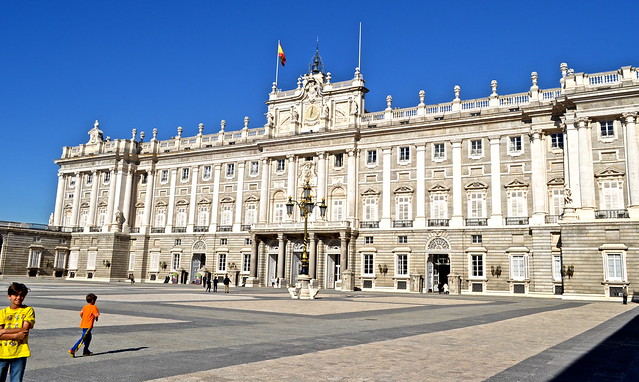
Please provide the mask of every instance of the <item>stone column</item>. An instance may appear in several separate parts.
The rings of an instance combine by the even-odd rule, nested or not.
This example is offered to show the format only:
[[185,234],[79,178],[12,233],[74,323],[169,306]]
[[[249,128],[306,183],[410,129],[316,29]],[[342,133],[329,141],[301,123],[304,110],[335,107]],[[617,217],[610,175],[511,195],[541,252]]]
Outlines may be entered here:
[[491,171],[491,216],[488,221],[488,226],[499,226],[503,225],[502,202],[501,171],[500,148],[500,137],[489,137],[490,147]]
[[628,212],[631,219],[635,219],[639,218],[639,143],[636,130],[637,113],[625,113],[623,116],[625,124],[626,144],[627,146],[625,150],[626,156],[626,164],[628,176],[629,200]]
[[130,226],[131,216],[131,212],[132,186],[134,175],[133,169],[130,166],[126,171],[126,177],[125,186],[124,199],[122,209],[123,215],[125,219],[123,226],[124,232],[128,232],[128,227]]
[[187,223],[187,232],[192,234],[195,223],[197,207],[197,186],[199,178],[199,166],[194,166],[192,169],[192,174],[190,195],[189,210],[188,218]]
[[171,232],[174,220],[174,214],[175,200],[177,177],[177,168],[173,168],[170,172],[170,188],[168,208],[166,220],[166,233]]
[[425,146],[421,144],[416,147],[416,215],[414,223],[415,228],[426,228],[426,211],[425,202],[426,198],[425,187],[425,181],[426,175],[425,171],[426,167],[425,150]]
[[309,276],[314,279],[316,278],[317,253],[315,233],[309,233],[308,239],[309,259]]
[[[123,163],[118,166],[118,167],[115,179],[111,179],[111,181],[116,181],[115,195],[114,202],[113,213],[119,210],[121,211],[122,201],[123,176],[125,171],[126,171]],[[108,224],[114,223],[112,219]]]
[[452,142],[452,155],[453,185],[452,189],[453,211],[450,223],[450,227],[460,227],[464,226],[462,207],[462,202],[465,196],[462,185],[462,165],[461,140]]
[[261,162],[262,162],[262,169],[261,167],[262,174],[260,195],[259,212],[259,223],[263,224],[267,223],[268,218],[269,194],[269,186],[270,162],[269,158],[263,158]]
[[347,269],[348,261],[348,240],[349,238],[345,232],[341,232],[340,235],[340,279],[343,280],[343,272]]
[[573,116],[567,116],[565,120],[565,131],[566,135],[565,156],[567,160],[564,164],[564,171],[566,174],[565,181],[568,187],[571,191],[573,202],[573,207],[577,208],[581,208],[581,194],[579,154],[579,138],[578,133]]
[[95,225],[96,219],[96,214],[98,194],[99,174],[96,170],[92,170],[92,182],[91,189],[89,210],[87,223],[87,227],[85,227],[85,232],[91,229],[89,228]]
[[284,280],[285,266],[285,248],[286,250],[284,236],[283,234],[278,234],[278,254],[276,271],[277,277]]
[[248,280],[246,286],[253,286],[251,287],[259,286],[258,276],[258,267],[259,245],[259,240],[256,235],[252,235],[252,243],[250,261],[250,276]]
[[155,169],[151,168],[147,173],[148,174],[147,179],[145,199],[144,206],[144,210],[143,233],[149,233],[151,224],[151,219],[153,208],[152,209],[153,197],[155,182],[154,177],[155,173]]
[[79,210],[81,195],[82,182],[83,178],[82,173],[76,172],[75,174],[76,182],[74,191],[73,195],[74,195],[72,208],[71,221],[71,226],[76,228],[79,224],[78,220]]
[[[292,154],[287,155],[288,163],[288,169],[287,167],[288,172],[287,189],[287,197],[292,197],[295,201],[300,197],[297,195],[295,180],[296,180],[296,156]],[[286,215],[285,219],[289,221],[294,221],[296,215],[291,213],[291,216]],[[306,178],[301,181],[306,182]]]
[[581,210],[577,212],[581,219],[591,220],[594,219],[595,201],[595,197],[594,172],[592,154],[591,129],[587,118],[579,118],[577,121],[579,126],[578,130],[579,142],[579,174],[581,194]]
[[358,183],[357,178],[357,169],[356,165],[357,161],[356,149],[350,148],[346,150],[348,155],[347,184],[348,191],[347,196],[347,220],[351,223],[351,227],[355,228],[356,224],[355,223],[357,219],[356,211],[357,201],[357,187]]
[[388,229],[392,227],[391,210],[391,197],[392,193],[391,186],[391,147],[387,147],[382,149],[383,154],[382,157],[383,171],[382,175],[383,179],[382,190],[382,217],[380,221],[380,229]]
[[544,145],[544,141],[542,137],[542,130],[539,128],[534,128],[531,132],[530,136],[531,142],[531,166],[532,172],[531,176],[532,180],[533,212],[530,222],[531,225],[538,225],[545,224],[547,192],[546,179],[546,159]]
[[327,186],[326,177],[326,169],[327,155],[324,151],[316,152],[318,159],[318,173],[317,196],[317,202],[320,203],[322,198],[326,198],[326,184]]
[[239,232],[241,229],[242,220],[243,202],[244,181],[245,163],[241,161],[238,165],[237,178],[236,202],[235,205],[235,214],[233,228],[233,232]]
[[221,164],[216,164],[214,167],[214,179],[212,195],[211,211],[210,232],[216,232],[217,228],[218,221],[219,201],[219,193],[221,173]]
[[112,168],[108,171],[110,171],[110,176],[109,191],[107,203],[107,211],[104,223],[105,228],[103,228],[102,232],[109,231],[110,226],[112,225],[115,203],[116,176],[118,172],[118,168]]
[[55,204],[53,226],[61,226],[63,221],[62,216],[62,212],[64,196],[65,186],[65,175],[59,171],[58,176],[58,182],[56,196],[56,200]]

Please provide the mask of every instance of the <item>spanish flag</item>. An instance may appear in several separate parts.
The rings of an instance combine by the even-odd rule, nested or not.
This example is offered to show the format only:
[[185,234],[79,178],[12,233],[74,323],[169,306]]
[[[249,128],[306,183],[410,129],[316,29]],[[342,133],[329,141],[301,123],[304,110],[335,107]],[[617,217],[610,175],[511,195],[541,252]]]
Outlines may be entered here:
[[285,66],[286,61],[286,57],[281,45],[281,44],[278,40],[278,55],[280,62],[282,66]]

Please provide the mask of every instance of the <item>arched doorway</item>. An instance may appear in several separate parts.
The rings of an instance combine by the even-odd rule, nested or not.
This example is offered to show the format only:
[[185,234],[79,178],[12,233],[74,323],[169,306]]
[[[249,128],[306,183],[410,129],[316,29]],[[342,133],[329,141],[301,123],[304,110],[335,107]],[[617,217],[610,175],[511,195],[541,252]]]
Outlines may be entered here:
[[193,252],[190,269],[190,282],[194,282],[202,279],[198,279],[198,275],[199,273],[201,278],[200,270],[206,265],[206,243],[200,240],[195,242],[192,248]]
[[341,247],[339,239],[334,239],[329,242],[326,246],[326,252],[325,289],[335,289],[337,283],[341,282],[340,263],[340,251]]
[[427,260],[427,277],[426,290],[430,292],[437,293],[443,290],[443,286],[448,283],[448,276],[451,270],[450,265],[450,258],[449,256],[450,246],[447,240],[441,237],[436,237],[429,241],[427,248],[428,257]]

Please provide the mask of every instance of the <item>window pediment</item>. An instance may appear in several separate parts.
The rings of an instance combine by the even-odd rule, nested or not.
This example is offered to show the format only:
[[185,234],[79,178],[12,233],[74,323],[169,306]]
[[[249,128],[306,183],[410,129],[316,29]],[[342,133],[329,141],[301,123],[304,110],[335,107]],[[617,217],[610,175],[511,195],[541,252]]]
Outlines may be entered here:
[[526,183],[519,179],[516,179],[508,183],[503,187],[507,188],[528,188],[528,183]]
[[80,206],[80,208],[87,208],[89,207],[89,203],[87,202],[83,202]]
[[562,186],[566,183],[565,182],[564,178],[558,177],[550,180],[547,184],[547,185],[558,186]]
[[156,207],[163,207],[167,206],[167,203],[164,201],[160,201],[156,203]]
[[225,197],[220,200],[220,203],[233,203],[236,201],[233,198],[229,197]]
[[143,202],[139,202],[135,204],[135,207],[138,208],[142,208],[144,207],[144,203]]
[[488,185],[482,182],[472,182],[468,184],[465,187],[466,190],[484,190],[488,188]]
[[211,204],[211,201],[209,199],[205,198],[202,199],[196,204],[200,205]]
[[184,199],[181,199],[176,202],[177,207],[178,206],[182,206],[190,204],[189,203],[188,201]]
[[380,195],[380,192],[375,190],[371,188],[369,188],[369,189],[361,193],[362,196],[376,196]]
[[616,177],[620,178],[625,176],[625,172],[612,168],[607,168],[595,174],[594,176],[598,178],[601,177]]
[[438,183],[439,184],[437,184],[429,189],[427,190],[432,193],[437,192],[446,192],[450,191],[450,187],[446,187]]
[[257,202],[259,201],[259,198],[253,195],[251,195],[245,199],[245,201],[246,203]]
[[396,188],[394,191],[395,194],[402,194],[413,193],[413,189],[409,187],[405,186],[403,186]]

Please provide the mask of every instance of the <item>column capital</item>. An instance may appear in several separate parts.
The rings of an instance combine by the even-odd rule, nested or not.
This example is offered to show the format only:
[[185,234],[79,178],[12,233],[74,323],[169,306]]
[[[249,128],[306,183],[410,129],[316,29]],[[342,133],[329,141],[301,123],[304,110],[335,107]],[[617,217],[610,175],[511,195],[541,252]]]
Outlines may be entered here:
[[542,137],[543,131],[540,127],[531,127],[530,131],[529,132],[529,136],[532,142],[533,141],[540,139]]
[[590,119],[587,117],[579,117],[575,119],[575,121],[577,124],[579,128],[589,127],[589,125]]
[[627,112],[622,114],[622,117],[626,123],[632,123],[636,122],[638,112]]
[[286,157],[289,161],[290,162],[294,161],[296,159],[296,155],[294,154],[287,154]]
[[489,136],[488,139],[491,145],[498,145],[500,143],[501,137],[502,136]]
[[353,157],[356,153],[356,149],[354,148],[348,148],[345,150],[347,154],[349,157]]
[[317,151],[316,154],[317,155],[319,159],[324,159],[326,155],[326,151]]
[[462,141],[460,140],[452,140],[450,141],[453,148],[460,148],[462,144]]
[[265,157],[261,158],[261,160],[264,165],[268,165],[270,163],[271,159],[270,157]]

